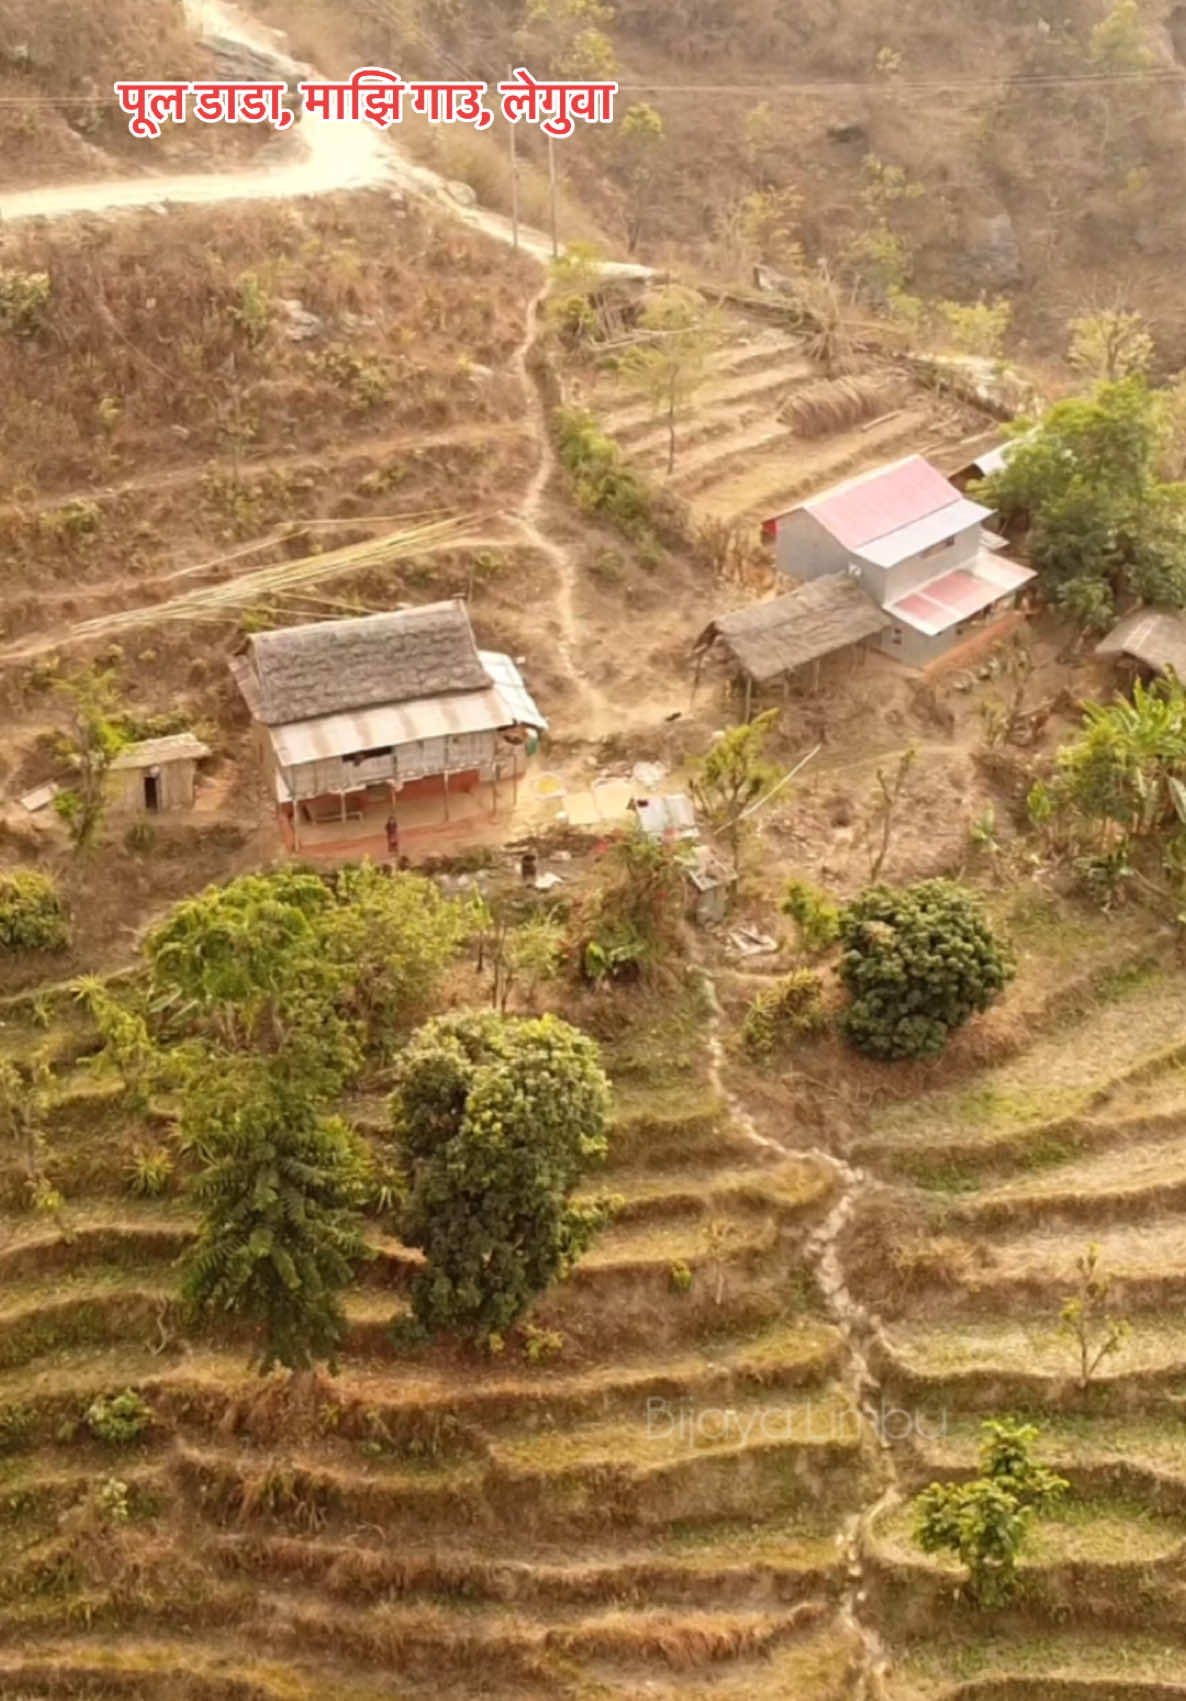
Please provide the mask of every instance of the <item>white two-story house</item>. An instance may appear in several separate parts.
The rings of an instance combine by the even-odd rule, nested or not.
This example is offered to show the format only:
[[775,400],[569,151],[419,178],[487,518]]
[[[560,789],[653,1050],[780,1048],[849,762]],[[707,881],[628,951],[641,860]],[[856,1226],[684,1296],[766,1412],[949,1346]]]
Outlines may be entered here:
[[1002,540],[984,529],[990,511],[961,494],[939,471],[918,455],[836,486],[808,502],[766,522],[762,533],[774,542],[778,570],[800,583],[843,574],[852,577],[888,619],[873,642],[911,666],[924,666],[958,644],[976,628],[994,622],[1015,605],[1018,592],[1035,574],[1001,555]]

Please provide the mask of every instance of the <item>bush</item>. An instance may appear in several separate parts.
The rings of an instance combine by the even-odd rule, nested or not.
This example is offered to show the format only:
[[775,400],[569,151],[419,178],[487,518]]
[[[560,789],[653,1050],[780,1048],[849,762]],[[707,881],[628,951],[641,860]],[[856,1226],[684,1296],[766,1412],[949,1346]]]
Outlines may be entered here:
[[583,510],[601,514],[615,523],[628,535],[636,538],[646,530],[650,505],[650,494],[643,480],[630,468],[617,444],[602,433],[591,415],[572,410],[560,410],[555,417],[561,462],[568,476],[574,500]]
[[96,1438],[113,1445],[126,1444],[137,1438],[152,1422],[152,1410],[136,1391],[127,1388],[122,1394],[97,1398],[87,1410],[85,1420],[88,1428]]
[[1007,949],[997,942],[974,896],[953,882],[936,879],[898,890],[881,886],[869,889],[844,911],[841,922],[842,978],[852,998],[840,1021],[849,1042],[865,1054],[884,1061],[940,1055],[952,1033],[975,1013],[986,1009],[1012,977],[1015,969]]
[[753,1058],[765,1058],[787,1043],[792,1036],[819,1032],[828,1025],[828,1015],[822,1001],[822,983],[818,974],[808,969],[799,969],[771,988],[758,994],[748,1008],[742,1031],[742,1043]]
[[31,336],[45,324],[51,295],[51,281],[47,272],[23,272],[13,269],[2,269],[0,273],[0,329],[22,336]]
[[64,904],[52,877],[35,871],[18,871],[0,877],[0,950],[53,951],[66,948],[70,942],[70,926]]
[[801,948],[809,956],[819,955],[831,947],[840,935],[841,909],[820,890],[807,881],[793,878],[788,882],[781,911],[795,922]]

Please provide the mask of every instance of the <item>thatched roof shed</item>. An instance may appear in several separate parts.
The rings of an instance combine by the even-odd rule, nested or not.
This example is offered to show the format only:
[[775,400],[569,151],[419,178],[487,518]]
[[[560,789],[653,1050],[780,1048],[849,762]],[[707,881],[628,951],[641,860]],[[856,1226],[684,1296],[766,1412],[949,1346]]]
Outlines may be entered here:
[[695,649],[702,654],[718,644],[750,680],[759,685],[769,683],[813,661],[870,638],[892,624],[891,617],[873,602],[856,579],[846,573],[821,577],[785,595],[747,607],[713,621],[700,636]]
[[1153,611],[1144,607],[1124,617],[1097,646],[1095,654],[1106,657],[1127,656],[1158,675],[1172,669],[1181,681],[1186,682],[1186,614]]
[[249,641],[254,711],[265,725],[275,726],[367,708],[489,688],[490,680],[479,656],[466,608],[459,600],[400,611],[299,626],[255,634]]

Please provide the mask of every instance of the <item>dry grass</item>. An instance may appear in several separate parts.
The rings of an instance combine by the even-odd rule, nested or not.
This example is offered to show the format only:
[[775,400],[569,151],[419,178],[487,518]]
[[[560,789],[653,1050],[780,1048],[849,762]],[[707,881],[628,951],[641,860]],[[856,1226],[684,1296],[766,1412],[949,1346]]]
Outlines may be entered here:
[[909,392],[906,385],[881,375],[871,375],[819,381],[797,387],[788,394],[778,409],[778,418],[804,438],[818,438],[848,429],[886,413],[902,403]]
[[[220,210],[216,227],[200,209],[131,217],[86,231],[16,227],[0,241],[0,265],[50,274],[51,293],[42,328],[29,338],[6,337],[0,344],[0,382],[10,400],[0,430],[8,498],[73,491],[132,469],[139,475],[207,457],[316,450],[352,432],[441,427],[452,420],[505,419],[511,393],[472,374],[474,367],[498,368],[519,337],[529,274],[486,241],[416,207],[395,213],[388,197],[376,191],[297,208],[266,205]],[[326,325],[321,338],[293,343],[283,333],[281,298],[295,298]],[[426,270],[435,278],[431,298],[423,295]]]

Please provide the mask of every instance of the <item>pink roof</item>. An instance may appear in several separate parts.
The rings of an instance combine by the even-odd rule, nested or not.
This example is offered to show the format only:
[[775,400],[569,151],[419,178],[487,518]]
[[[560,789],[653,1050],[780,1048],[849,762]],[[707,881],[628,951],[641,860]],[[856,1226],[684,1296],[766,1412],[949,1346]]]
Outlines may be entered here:
[[920,456],[914,456],[841,485],[802,505],[845,548],[856,551],[889,533],[919,521],[961,500],[960,494],[940,472]]
[[1033,570],[983,551],[977,558],[975,571],[956,569],[931,581],[886,608],[886,613],[916,629],[932,635],[956,625],[1018,589],[1034,577]]

